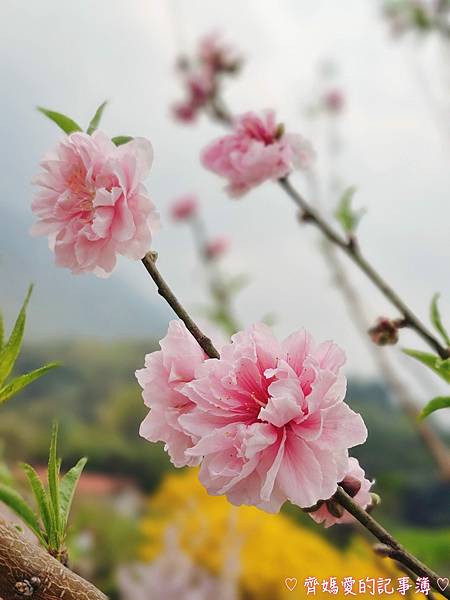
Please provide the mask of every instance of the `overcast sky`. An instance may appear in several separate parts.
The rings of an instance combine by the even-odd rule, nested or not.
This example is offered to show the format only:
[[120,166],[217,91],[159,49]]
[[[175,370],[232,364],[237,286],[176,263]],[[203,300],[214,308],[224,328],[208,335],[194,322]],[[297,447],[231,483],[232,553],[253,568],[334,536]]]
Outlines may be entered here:
[[[367,0],[226,0],[80,0],[76,2],[1,0],[1,134],[0,299],[10,317],[30,280],[36,282],[36,294],[30,315],[29,336],[60,337],[67,334],[123,335],[162,334],[170,313],[156,295],[141,266],[124,260],[106,283],[91,276],[74,277],[55,268],[44,239],[29,239],[31,184],[41,156],[61,138],[57,128],[34,110],[37,104],[67,113],[84,125],[104,98],[111,100],[101,127],[109,134],[146,135],[154,145],[155,161],[147,186],[162,215],[164,227],[153,243],[160,255],[160,268],[185,304],[192,308],[203,301],[202,275],[196,265],[188,229],[171,224],[166,217],[170,200],[185,192],[199,193],[210,232],[229,235],[233,246],[223,265],[227,273],[250,273],[251,283],[238,298],[237,314],[246,325],[273,311],[277,315],[276,332],[282,336],[304,325],[319,339],[333,338],[346,349],[350,373],[371,374],[375,371],[363,342],[355,332],[318,250],[318,235],[310,227],[297,225],[294,207],[276,186],[268,183],[236,202],[225,197],[221,180],[201,168],[198,157],[202,147],[222,130],[203,119],[193,128],[173,123],[167,107],[183,95],[172,69],[177,52],[192,50],[199,35],[218,27],[246,59],[241,75],[227,85],[226,100],[234,112],[272,107],[289,130],[312,134],[321,170],[325,163],[320,132],[307,121],[302,108],[312,97],[320,62],[332,59],[339,67],[339,79],[347,98],[347,108],[338,128],[343,144],[339,173],[345,183],[359,186],[355,203],[368,209],[360,228],[361,248],[418,313],[426,319],[431,295],[441,290],[443,312],[450,318],[449,237],[450,146],[443,129],[445,122],[434,103],[445,75],[440,66],[443,57],[434,43],[392,39],[380,15],[378,2]],[[366,300],[368,314],[373,320],[380,314],[396,315],[375,289],[350,267],[351,276]],[[402,336],[405,344],[422,347],[412,334]],[[295,174],[295,183],[306,193],[306,182]]]

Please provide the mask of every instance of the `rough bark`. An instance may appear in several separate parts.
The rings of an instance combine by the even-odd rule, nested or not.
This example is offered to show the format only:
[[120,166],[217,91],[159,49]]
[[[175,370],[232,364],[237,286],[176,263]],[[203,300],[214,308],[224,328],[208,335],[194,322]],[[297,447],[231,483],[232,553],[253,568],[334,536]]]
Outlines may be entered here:
[[0,600],[19,600],[23,599],[40,600],[107,600],[106,596],[91,584],[68,569],[50,555],[41,547],[24,539],[13,526],[0,519]]

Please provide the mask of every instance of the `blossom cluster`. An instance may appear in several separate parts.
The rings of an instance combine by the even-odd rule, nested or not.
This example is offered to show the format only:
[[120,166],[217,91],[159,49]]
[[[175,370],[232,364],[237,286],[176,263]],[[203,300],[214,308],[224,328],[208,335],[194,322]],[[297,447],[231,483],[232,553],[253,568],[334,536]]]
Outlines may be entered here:
[[180,59],[177,66],[181,76],[186,93],[185,99],[173,105],[173,113],[176,119],[182,122],[189,123],[193,122],[201,111],[216,94],[219,84],[219,80],[222,75],[235,73],[239,68],[241,62],[234,49],[225,43],[217,33],[213,32],[201,39],[195,58],[191,61],[184,57]]
[[91,271],[100,276],[107,276],[115,268],[117,253],[138,260],[149,250],[153,234],[159,227],[159,217],[143,183],[149,172],[153,157],[152,147],[149,141],[143,138],[136,138],[120,146],[116,146],[109,137],[100,131],[96,131],[91,135],[80,132],[71,133],[61,141],[54,152],[41,162],[42,173],[33,181],[39,188],[31,207],[39,220],[31,229],[34,235],[47,235],[58,266],[67,267],[75,274]]
[[261,116],[251,112],[245,114],[235,119],[232,133],[224,136],[214,141],[203,151],[201,159],[204,167],[225,178],[228,182],[226,189],[231,197],[240,197],[254,187],[268,180],[275,180],[286,176],[294,169],[309,169],[315,157],[311,144],[299,134],[288,134],[284,132],[284,127],[276,122],[274,111],[268,111]]
[[[151,442],[163,441],[174,465],[178,467],[200,465],[200,480],[211,495],[225,495],[235,505],[254,505],[268,512],[277,512],[287,500],[305,509],[332,498],[339,482],[345,482],[351,495],[365,507],[370,503],[370,486],[356,460],[349,460],[348,449],[365,441],[367,432],[361,416],[352,411],[344,401],[347,380],[340,370],[346,360],[343,352],[333,341],[316,345],[308,332],[300,330],[279,343],[267,326],[259,323],[232,336],[230,343],[223,346],[220,359],[209,359],[181,321],[171,321],[166,337],[160,342],[161,350],[147,355],[144,368],[135,372],[143,391],[143,398],[150,411],[141,425],[140,434]],[[333,512],[332,504],[317,505],[316,520],[327,525],[348,520],[349,514]]]

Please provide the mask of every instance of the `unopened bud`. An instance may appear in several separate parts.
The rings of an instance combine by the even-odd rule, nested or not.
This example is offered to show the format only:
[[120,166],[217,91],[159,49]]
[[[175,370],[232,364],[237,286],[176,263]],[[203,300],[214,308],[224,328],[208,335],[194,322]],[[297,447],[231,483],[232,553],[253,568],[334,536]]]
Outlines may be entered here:
[[353,498],[360,491],[361,487],[361,481],[355,478],[351,477],[347,477],[339,484],[349,496]]
[[375,344],[380,346],[389,345],[393,345],[397,343],[399,338],[398,330],[404,325],[404,321],[397,319],[391,319],[384,317],[380,317],[374,326],[368,330],[368,332],[372,340]]

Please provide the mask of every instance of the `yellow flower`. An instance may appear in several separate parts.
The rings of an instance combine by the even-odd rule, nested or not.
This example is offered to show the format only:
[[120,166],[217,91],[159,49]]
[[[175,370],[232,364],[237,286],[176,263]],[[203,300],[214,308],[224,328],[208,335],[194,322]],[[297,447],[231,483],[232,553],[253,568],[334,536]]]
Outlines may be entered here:
[[[215,575],[220,576],[229,568],[233,557],[238,557],[237,573],[240,596],[248,600],[294,600],[306,597],[305,578],[316,577],[319,583],[315,596],[319,598],[350,598],[343,593],[342,583],[344,578],[351,577],[355,580],[354,590],[359,598],[369,598],[379,594],[375,586],[375,593],[359,593],[359,580],[374,579],[376,587],[379,580],[390,578],[393,589],[397,588],[397,578],[403,575],[395,569],[392,562],[374,556],[370,544],[356,535],[348,550],[340,551],[313,530],[308,529],[284,515],[271,515],[253,507],[234,507],[223,497],[210,497],[198,480],[198,470],[191,469],[179,474],[168,475],[157,492],[150,498],[147,516],[142,523],[142,530],[146,541],[141,550],[142,559],[148,561],[155,559],[163,549],[165,532],[168,526],[175,526],[179,534],[181,546],[194,562]],[[339,590],[336,596],[322,590],[322,581],[335,576]],[[286,586],[286,578],[297,578],[297,584],[292,591]],[[405,598],[395,592],[389,598]],[[296,580],[290,579],[287,583],[293,588]]]

